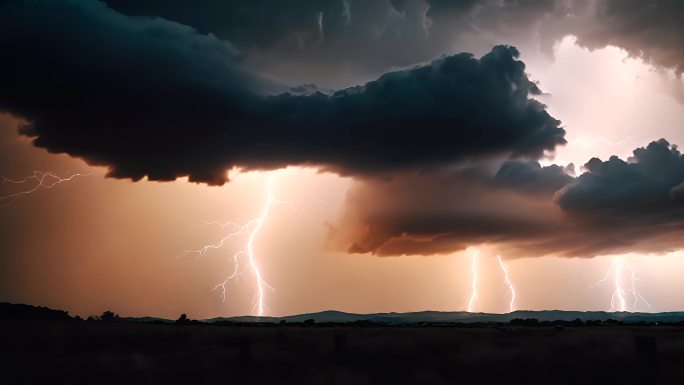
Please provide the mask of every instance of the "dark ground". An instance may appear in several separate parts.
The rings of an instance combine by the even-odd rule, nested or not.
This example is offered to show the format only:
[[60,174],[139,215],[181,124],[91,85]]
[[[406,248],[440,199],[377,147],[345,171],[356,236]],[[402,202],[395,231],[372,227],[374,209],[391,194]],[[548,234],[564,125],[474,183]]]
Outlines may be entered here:
[[0,323],[1,374],[0,383],[87,384],[348,384],[388,383],[399,384],[594,384],[684,384],[684,327],[670,326],[513,326],[509,325],[372,327],[260,326],[165,325],[119,322],[43,322],[12,321]]

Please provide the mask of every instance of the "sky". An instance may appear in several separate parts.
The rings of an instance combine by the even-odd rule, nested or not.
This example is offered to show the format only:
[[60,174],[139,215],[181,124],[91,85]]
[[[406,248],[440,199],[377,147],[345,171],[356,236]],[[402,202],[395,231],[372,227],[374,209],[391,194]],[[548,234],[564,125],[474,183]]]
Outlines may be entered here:
[[421,311],[610,310],[660,312],[684,309],[684,244],[683,219],[684,159],[676,146],[684,142],[684,26],[684,7],[677,1],[596,0],[328,1],[247,1],[7,0],[0,7],[0,173],[5,180],[0,188],[0,301],[45,305],[88,317],[108,309],[124,315],[204,318],[238,315],[287,315],[332,309],[360,313]]

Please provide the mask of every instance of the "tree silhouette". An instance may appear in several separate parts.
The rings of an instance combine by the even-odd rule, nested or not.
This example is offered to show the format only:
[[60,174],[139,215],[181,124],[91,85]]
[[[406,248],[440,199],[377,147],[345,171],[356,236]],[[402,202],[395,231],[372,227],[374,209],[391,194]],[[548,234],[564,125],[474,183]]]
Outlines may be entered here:
[[119,315],[114,313],[114,312],[108,310],[104,312],[103,312],[100,318],[102,321],[106,321],[109,322],[119,320]]
[[186,314],[182,313],[184,314],[179,315],[181,316],[176,320],[176,324],[182,325],[186,325],[191,323],[190,319],[188,318]]

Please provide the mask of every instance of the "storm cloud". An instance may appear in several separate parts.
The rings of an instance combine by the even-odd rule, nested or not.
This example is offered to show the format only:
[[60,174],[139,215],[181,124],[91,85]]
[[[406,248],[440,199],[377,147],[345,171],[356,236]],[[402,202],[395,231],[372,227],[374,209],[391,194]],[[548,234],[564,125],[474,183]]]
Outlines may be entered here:
[[245,169],[272,169],[293,165],[313,165],[349,176],[433,168],[466,160],[506,157],[536,158],[565,142],[560,122],[546,113],[544,105],[529,97],[541,91],[528,79],[516,48],[499,45],[480,59],[465,53],[444,57],[422,66],[388,73],[367,84],[327,94],[272,94],[283,86],[251,71],[241,61],[239,53],[228,43],[176,23],[158,19],[127,17],[108,8],[103,2],[75,1],[4,1],[0,6],[0,50],[11,59],[0,63],[0,108],[30,122],[21,132],[35,138],[34,144],[51,152],[64,153],[85,159],[90,164],[109,166],[111,176],[119,178],[169,180],[188,175],[192,181],[221,184],[227,181],[226,170],[236,166]]
[[567,215],[569,220],[591,230],[597,243],[597,248],[603,252],[613,250],[625,251],[629,250],[646,251],[668,251],[680,248],[684,241],[684,204],[681,193],[684,177],[684,158],[679,150],[664,139],[660,139],[633,151],[633,156],[624,161],[614,156],[605,162],[594,157],[582,167],[587,171],[557,192],[556,202]]
[[514,45],[528,53],[539,51],[552,55],[554,44],[566,36],[575,35],[580,45],[593,49],[614,45],[658,67],[674,69],[680,74],[684,68],[683,28],[684,6],[679,0],[535,0],[531,1],[499,0],[297,0],[285,2],[270,0],[242,0],[234,1],[204,0],[189,2],[181,0],[106,0],[115,9],[131,15],[158,16],[192,26],[204,33],[212,33],[222,39],[229,40],[246,53],[251,64],[281,79],[315,83],[327,87],[337,87],[355,84],[360,79],[368,80],[389,69],[432,60],[444,54],[466,51],[481,55],[495,45],[506,44]]
[[677,147],[662,139],[634,151],[633,156],[626,161],[613,157],[606,161],[593,158],[582,167],[585,172],[578,177],[571,176],[572,167],[542,166],[535,162],[508,161],[497,167],[464,168],[460,170],[406,175],[389,180],[373,180],[358,184],[349,194],[347,212],[340,222],[336,236],[350,251],[380,255],[429,254],[447,253],[480,244],[496,245],[509,256],[520,257],[548,255],[582,257],[638,251],[649,252],[663,252],[679,249],[684,243],[684,158]]
[[681,42],[684,37],[684,3],[677,0],[602,0],[594,4],[590,27],[570,32],[578,36],[578,43],[593,48],[599,48],[611,45],[623,48],[633,56],[641,58],[648,62],[658,66],[673,69],[680,74],[684,71],[684,47]]
[[[166,181],[187,176],[191,181],[219,185],[225,183],[230,168],[269,170],[290,166],[311,166],[355,178],[356,185],[349,193],[345,214],[334,227],[335,240],[350,252],[388,255],[449,253],[476,244],[494,244],[509,256],[559,255],[584,257],[628,251],[664,251],[682,246],[682,201],[684,197],[684,162],[678,149],[662,139],[636,151],[631,159],[589,160],[578,178],[572,165],[542,166],[539,161],[565,142],[565,130],[534,97],[542,92],[528,77],[518,49],[508,45],[486,45],[507,35],[514,39],[549,32],[537,40],[550,42],[568,33],[577,34],[579,43],[592,48],[615,44],[655,64],[681,72],[680,32],[671,20],[656,26],[652,19],[660,12],[676,14],[682,10],[671,2],[553,1],[480,1],[306,2],[281,12],[272,2],[203,2],[205,13],[183,12],[182,2],[147,3],[113,2],[125,15],[100,2],[87,0],[37,1],[8,0],[0,2],[0,52],[10,60],[0,60],[0,109],[26,121],[20,133],[34,138],[34,144],[54,153],[65,153],[109,168],[109,177]],[[335,91],[294,83],[265,70],[292,60],[308,62],[302,72],[326,62],[319,75],[329,77],[346,64],[369,73],[396,66],[369,82]],[[481,58],[467,52],[439,57],[456,46],[488,46]],[[221,8],[232,22],[223,24],[210,10]],[[659,41],[645,50],[646,36]]]
[[682,198],[682,188],[684,180],[684,158],[676,146],[669,144],[665,139],[650,143],[647,147],[636,149],[628,160],[624,161],[614,156],[605,162],[594,157],[583,166],[587,171],[559,192],[557,203],[567,212],[587,217],[597,217],[605,223],[618,223],[633,222],[645,227],[658,227],[663,225],[675,228],[679,221],[684,218],[684,202]]
[[201,32],[214,34],[220,38],[231,41],[245,53],[252,65],[281,79],[316,83],[322,86],[339,88],[355,84],[360,80],[369,80],[390,69],[431,61],[444,54],[467,51],[480,55],[489,51],[492,46],[502,44],[522,44],[537,38],[539,21],[555,10],[555,0],[528,1],[468,0],[441,1],[409,0],[295,0],[286,2],[270,0],[247,0],[229,1],[203,0],[190,3],[182,0],[154,1],[107,0],[113,8],[130,15],[158,16],[197,28]]
[[[483,244],[496,244],[505,249],[507,256],[524,256],[533,251],[539,255],[543,249],[547,254],[551,243],[560,242],[554,237],[567,227],[563,222],[563,211],[552,202],[552,195],[540,200],[536,195],[542,191],[520,193],[516,191],[519,186],[506,186],[504,181],[495,182],[492,178],[492,171],[487,168],[465,168],[457,170],[443,170],[426,173],[405,173],[389,179],[363,180],[349,191],[344,212],[332,235],[337,246],[356,253],[371,253],[382,256],[444,254]],[[569,246],[553,244],[553,251],[564,249]]]

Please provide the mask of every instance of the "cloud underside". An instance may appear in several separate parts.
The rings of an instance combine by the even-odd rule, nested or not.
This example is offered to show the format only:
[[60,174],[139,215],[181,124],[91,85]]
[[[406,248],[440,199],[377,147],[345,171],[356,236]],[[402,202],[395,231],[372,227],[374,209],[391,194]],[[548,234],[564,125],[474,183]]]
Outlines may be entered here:
[[661,139],[634,151],[634,156],[626,161],[613,157],[606,161],[593,158],[582,167],[586,172],[577,177],[569,175],[570,169],[557,166],[542,167],[535,161],[508,161],[498,168],[466,168],[429,173],[404,174],[390,180],[363,180],[349,194],[347,211],[335,233],[336,240],[353,252],[381,255],[427,255],[453,252],[478,244],[495,245],[509,257],[552,256],[584,257],[629,252],[664,252],[679,249],[684,243],[684,159],[676,147]]

